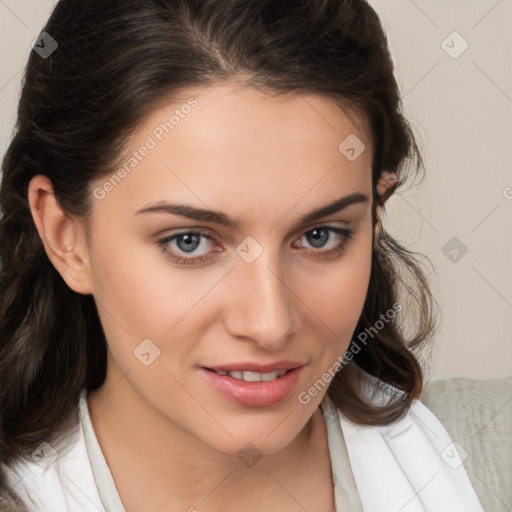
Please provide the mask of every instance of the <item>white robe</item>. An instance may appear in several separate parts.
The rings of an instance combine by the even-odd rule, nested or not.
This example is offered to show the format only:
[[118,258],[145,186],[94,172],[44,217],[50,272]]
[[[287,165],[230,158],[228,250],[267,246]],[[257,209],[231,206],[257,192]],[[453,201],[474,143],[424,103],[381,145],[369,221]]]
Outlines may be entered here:
[[[320,405],[326,422],[337,512],[353,512],[361,510],[365,512],[484,512],[474,491],[457,452],[448,434],[437,418],[419,401],[415,400],[406,414],[400,419],[387,426],[358,426],[347,419],[335,406],[331,398],[326,393]],[[125,512],[109,469],[95,435],[88,413],[86,394],[84,389],[81,394],[79,411],[81,419],[72,432],[52,441],[52,445],[43,445],[30,461],[20,460],[7,470],[7,482],[27,505],[29,512]]]

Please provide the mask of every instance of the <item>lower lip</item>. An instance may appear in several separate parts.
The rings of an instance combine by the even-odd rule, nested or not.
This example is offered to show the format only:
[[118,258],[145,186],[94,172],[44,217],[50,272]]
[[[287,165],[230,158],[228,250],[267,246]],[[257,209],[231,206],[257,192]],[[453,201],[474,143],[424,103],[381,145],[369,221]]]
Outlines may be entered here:
[[286,374],[272,381],[266,382],[247,382],[233,378],[227,375],[220,375],[215,372],[201,367],[200,370],[206,379],[215,389],[234,402],[244,406],[257,407],[263,407],[272,405],[279,402],[287,397],[297,386],[301,371],[304,367],[303,366],[288,371]]

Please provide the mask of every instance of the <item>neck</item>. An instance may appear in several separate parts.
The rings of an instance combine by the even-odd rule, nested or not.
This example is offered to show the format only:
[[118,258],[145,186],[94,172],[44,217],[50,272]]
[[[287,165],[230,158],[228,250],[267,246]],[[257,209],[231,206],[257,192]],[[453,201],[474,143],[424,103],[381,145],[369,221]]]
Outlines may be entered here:
[[[173,502],[173,509],[226,510],[226,503],[246,503],[245,510],[252,506],[257,510],[264,510],[263,503],[276,503],[276,492],[288,493],[288,500],[295,493],[305,493],[300,488],[298,475],[310,475],[315,468],[325,467],[325,456],[330,467],[330,459],[327,447],[325,423],[321,411],[317,408],[298,435],[283,449],[253,459],[219,452],[164,416],[155,408],[124,378],[113,380],[112,372],[100,388],[89,394],[88,403],[91,421],[98,441],[114,479],[120,496],[127,510],[137,510],[139,504],[148,509],[148,495],[154,502],[152,510],[164,510],[166,504]],[[143,500],[140,494],[140,489],[145,489]],[[133,508],[128,509],[128,504],[133,504]]]

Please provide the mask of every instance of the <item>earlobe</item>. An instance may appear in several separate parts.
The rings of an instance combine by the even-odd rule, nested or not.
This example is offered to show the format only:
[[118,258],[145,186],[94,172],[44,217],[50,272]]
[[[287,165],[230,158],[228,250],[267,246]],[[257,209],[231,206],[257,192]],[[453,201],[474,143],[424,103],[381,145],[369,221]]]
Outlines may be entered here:
[[28,200],[33,219],[49,259],[71,289],[78,293],[85,294],[92,294],[88,250],[82,226],[77,220],[72,218],[62,210],[53,192],[53,186],[50,179],[43,175],[37,175],[30,181],[28,189]]

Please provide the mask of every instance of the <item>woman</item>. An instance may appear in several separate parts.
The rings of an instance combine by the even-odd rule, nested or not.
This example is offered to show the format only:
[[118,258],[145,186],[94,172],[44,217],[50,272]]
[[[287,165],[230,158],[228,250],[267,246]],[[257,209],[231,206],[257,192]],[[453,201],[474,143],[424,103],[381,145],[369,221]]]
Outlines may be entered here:
[[[401,113],[399,93],[384,33],[374,10],[362,0],[60,0],[29,58],[19,109],[16,133],[4,159],[2,183],[0,329],[0,451],[6,500],[32,511],[242,510],[477,511],[482,510],[462,465],[455,469],[442,458],[451,441],[441,424],[417,399],[424,383],[421,356],[433,333],[432,298],[422,269],[409,251],[383,231],[379,219],[384,203],[409,178],[408,157],[420,172],[423,163],[410,126]],[[412,318],[415,332],[405,330],[406,318]]]

